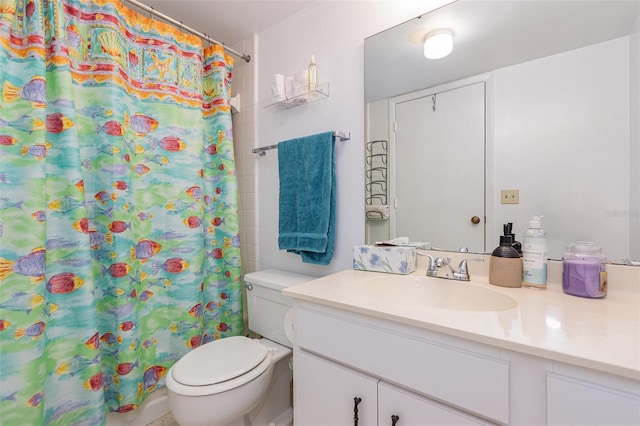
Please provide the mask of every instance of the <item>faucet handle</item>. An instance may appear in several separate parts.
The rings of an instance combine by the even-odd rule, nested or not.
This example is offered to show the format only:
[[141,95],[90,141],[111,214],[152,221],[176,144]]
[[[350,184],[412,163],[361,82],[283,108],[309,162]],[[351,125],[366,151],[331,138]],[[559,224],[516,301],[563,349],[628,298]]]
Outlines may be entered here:
[[428,258],[428,262],[426,274],[428,276],[433,276],[433,277],[437,276],[437,272],[436,259],[431,255],[426,255]]
[[428,276],[436,277],[438,274],[438,268],[442,267],[447,266],[453,271],[450,264],[451,258],[439,257],[434,257],[430,255],[425,255],[429,258],[426,274]]
[[456,272],[454,272],[454,279],[466,281],[470,281],[470,277],[468,271],[467,262],[470,261],[483,261],[484,263],[484,258],[478,257],[480,258],[463,259],[460,263]]
[[450,265],[450,263],[452,259],[449,257],[437,257],[435,260],[435,266],[438,267],[442,267]]

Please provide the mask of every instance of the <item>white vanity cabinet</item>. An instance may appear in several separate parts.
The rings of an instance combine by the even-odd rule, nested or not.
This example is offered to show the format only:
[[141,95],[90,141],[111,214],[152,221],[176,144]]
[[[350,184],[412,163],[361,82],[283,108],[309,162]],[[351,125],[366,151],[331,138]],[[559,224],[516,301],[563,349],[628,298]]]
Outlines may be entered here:
[[[295,302],[294,388],[294,423],[298,426],[358,425],[401,426],[497,424],[522,425],[640,425],[640,381],[610,374],[488,345],[390,320],[304,301]],[[359,398],[356,422],[354,398]]]
[[[294,349],[294,423],[301,426],[324,425],[394,425],[392,416],[399,416],[396,426],[435,424],[471,424],[508,423],[509,414],[508,381],[508,363],[497,358],[498,352],[488,346],[428,333],[410,334],[411,327],[388,328],[386,322],[326,308],[320,310],[297,307],[295,315],[296,345]],[[354,398],[361,398],[362,402],[358,405],[358,423],[354,421]],[[372,394],[376,403],[370,402]]]
[[[496,287],[482,281],[444,285],[435,278],[424,277],[422,271],[403,277],[364,271],[346,270],[284,289],[283,293],[294,300],[294,418],[296,426],[319,425],[353,425],[353,398],[365,392],[376,392],[375,404],[361,402],[359,424],[391,425],[391,416],[399,416],[396,426],[463,424],[479,423],[518,426],[640,425],[640,324],[638,320],[640,269],[607,265],[611,284],[606,300],[567,296],[558,284],[552,284],[545,292]],[[484,310],[479,291],[485,296],[500,293],[513,299],[514,307]],[[552,263],[552,276],[561,277],[561,263]],[[353,383],[359,393],[355,395],[345,383]],[[460,300],[470,303],[463,307],[449,302]]]

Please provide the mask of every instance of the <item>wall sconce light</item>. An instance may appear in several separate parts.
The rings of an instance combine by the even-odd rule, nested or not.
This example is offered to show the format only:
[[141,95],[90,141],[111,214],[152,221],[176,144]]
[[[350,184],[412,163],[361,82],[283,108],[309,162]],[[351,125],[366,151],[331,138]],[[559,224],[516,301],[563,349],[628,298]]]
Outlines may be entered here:
[[453,32],[448,29],[438,29],[426,34],[424,41],[424,56],[429,59],[439,59],[445,57],[451,53],[453,49]]

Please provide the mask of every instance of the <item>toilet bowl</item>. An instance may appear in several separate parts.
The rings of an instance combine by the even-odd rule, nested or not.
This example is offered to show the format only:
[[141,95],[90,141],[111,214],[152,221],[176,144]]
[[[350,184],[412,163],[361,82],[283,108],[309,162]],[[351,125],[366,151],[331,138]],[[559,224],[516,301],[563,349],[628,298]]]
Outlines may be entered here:
[[270,384],[274,365],[272,351],[257,341],[244,337],[230,337],[216,342],[211,342],[201,346],[186,355],[170,369],[166,379],[166,384],[169,391],[169,399],[170,409],[174,418],[181,425],[226,425],[237,417],[245,415],[260,403]]
[[292,354],[292,333],[285,331],[285,322],[291,332],[291,322],[288,318],[292,301],[281,294],[283,288],[313,279],[309,276],[273,270],[266,270],[245,275],[249,329],[263,336],[262,340],[240,336],[229,337],[207,343],[186,354],[171,367],[166,377],[170,411],[176,422],[182,426],[205,426],[265,425],[290,426],[292,422],[290,386],[292,372],[289,366]]

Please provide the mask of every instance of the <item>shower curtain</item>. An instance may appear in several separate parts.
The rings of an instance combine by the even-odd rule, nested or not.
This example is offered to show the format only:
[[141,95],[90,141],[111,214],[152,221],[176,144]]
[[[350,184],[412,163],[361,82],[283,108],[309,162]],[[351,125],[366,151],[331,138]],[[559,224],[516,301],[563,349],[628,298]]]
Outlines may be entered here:
[[0,0],[0,423],[4,425],[105,425],[107,412],[126,412],[136,409],[150,392],[163,385],[169,367],[186,352],[204,343],[243,332],[236,183],[229,99],[233,62],[220,46],[203,47],[201,40],[132,11],[115,0]]

